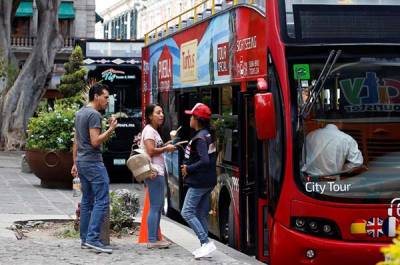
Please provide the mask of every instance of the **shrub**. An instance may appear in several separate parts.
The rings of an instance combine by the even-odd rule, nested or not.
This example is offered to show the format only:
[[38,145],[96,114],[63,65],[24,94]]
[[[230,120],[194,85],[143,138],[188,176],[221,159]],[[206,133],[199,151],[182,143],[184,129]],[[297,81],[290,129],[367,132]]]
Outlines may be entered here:
[[118,232],[122,231],[125,228],[132,228],[134,225],[134,218],[138,212],[140,206],[139,199],[136,193],[131,192],[126,189],[118,189],[110,193],[111,200],[110,211],[110,227],[113,231]]
[[61,78],[60,84],[58,88],[62,94],[66,97],[71,97],[83,91],[86,85],[85,76],[87,72],[86,68],[82,68],[83,62],[83,57],[82,50],[80,46],[76,46],[72,52],[67,63],[63,64],[66,72]]
[[37,117],[32,117],[28,124],[28,131],[27,148],[32,149],[51,150],[68,151],[72,150],[73,137],[74,119],[75,113],[78,108],[77,104],[67,107],[61,104],[56,103],[54,111],[46,112],[48,111],[43,110],[39,112]]
[[377,264],[378,265],[399,265],[400,263],[400,233],[399,235],[400,230],[399,229],[397,238],[394,238],[393,240],[393,244],[390,245],[386,247],[382,247],[381,250],[381,251],[385,256],[385,261],[382,261]]

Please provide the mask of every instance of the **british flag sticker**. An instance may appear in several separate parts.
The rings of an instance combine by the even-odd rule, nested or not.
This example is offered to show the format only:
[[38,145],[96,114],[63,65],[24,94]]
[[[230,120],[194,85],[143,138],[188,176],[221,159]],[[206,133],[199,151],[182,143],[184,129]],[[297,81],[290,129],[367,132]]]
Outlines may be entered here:
[[383,219],[379,217],[371,217],[367,222],[366,227],[366,231],[369,236],[373,238],[378,238],[384,235],[383,230]]

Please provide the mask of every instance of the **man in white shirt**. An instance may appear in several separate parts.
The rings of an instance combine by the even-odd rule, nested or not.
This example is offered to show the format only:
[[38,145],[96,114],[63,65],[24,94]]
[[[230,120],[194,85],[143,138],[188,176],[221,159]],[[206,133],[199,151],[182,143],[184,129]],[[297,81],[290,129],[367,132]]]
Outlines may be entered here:
[[340,173],[349,172],[363,165],[363,157],[361,152],[358,148],[358,144],[351,136],[339,130],[335,124],[328,124],[323,128],[318,129],[309,133],[306,138],[305,144],[303,147],[303,160],[305,156],[305,162],[301,170],[307,174],[313,176],[320,176],[339,175]]

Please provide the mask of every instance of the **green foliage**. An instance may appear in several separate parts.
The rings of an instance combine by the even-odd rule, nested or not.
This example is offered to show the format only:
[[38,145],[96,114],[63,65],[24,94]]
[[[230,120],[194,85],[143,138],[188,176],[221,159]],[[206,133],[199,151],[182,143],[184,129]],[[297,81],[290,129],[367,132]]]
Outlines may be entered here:
[[67,63],[64,64],[64,69],[65,67],[66,72],[61,78],[60,84],[58,88],[62,94],[66,97],[70,97],[74,96],[84,90],[86,85],[85,78],[87,72],[86,68],[82,68],[83,62],[83,57],[82,50],[80,46],[76,46],[72,52]]
[[0,79],[3,81],[7,81],[6,88],[9,89],[14,83],[17,77],[18,77],[19,71],[18,67],[16,65],[7,63],[7,60],[4,58],[3,53],[0,49]]
[[31,118],[28,124],[28,130],[27,149],[54,150],[68,151],[72,150],[72,144],[75,112],[79,109],[77,105],[68,106],[56,102],[54,111],[48,112],[44,110],[38,113],[38,117]]
[[3,56],[2,57],[2,53],[0,49],[0,79],[5,80],[7,76],[7,72],[6,70],[7,64]]
[[78,239],[80,236],[79,230],[75,229],[74,224],[73,222],[69,222],[67,225],[67,226],[60,230],[55,232],[55,236],[59,238],[65,238]]
[[71,106],[75,106],[79,108],[83,107],[83,105],[85,105],[81,98],[80,94],[78,94],[76,95],[71,97],[58,99],[57,101],[57,105],[61,107],[59,108],[67,108]]
[[134,216],[138,213],[140,205],[138,195],[126,189],[120,189],[110,192],[111,201],[110,208],[111,208],[110,219],[110,227],[113,231],[118,232],[122,232],[128,228],[132,228],[134,225]]
[[213,118],[212,121],[212,125],[215,130],[215,134],[217,141],[217,148],[218,150],[222,150],[223,144],[224,146],[226,140],[225,137],[225,131],[226,129],[230,129],[234,130],[237,126],[237,118],[236,116],[228,115],[222,115],[217,118]]
[[394,239],[393,240],[393,244],[390,245],[386,247],[382,247],[381,250],[381,251],[385,256],[385,261],[380,261],[382,262],[377,263],[377,265],[399,265],[400,263],[400,235],[399,233],[400,231],[398,231],[398,237]]
[[13,64],[8,64],[7,68],[6,66],[7,80],[7,88],[11,88],[18,76],[19,72],[19,70],[17,66]]

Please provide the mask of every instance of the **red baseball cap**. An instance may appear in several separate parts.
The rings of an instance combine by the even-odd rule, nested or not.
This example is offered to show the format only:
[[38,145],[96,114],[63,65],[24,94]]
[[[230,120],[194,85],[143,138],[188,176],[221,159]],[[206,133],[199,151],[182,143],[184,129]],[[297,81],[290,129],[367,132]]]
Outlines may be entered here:
[[212,114],[210,108],[206,105],[202,103],[198,103],[191,109],[193,110],[186,110],[185,113],[187,114],[196,116],[201,118],[210,119]]

